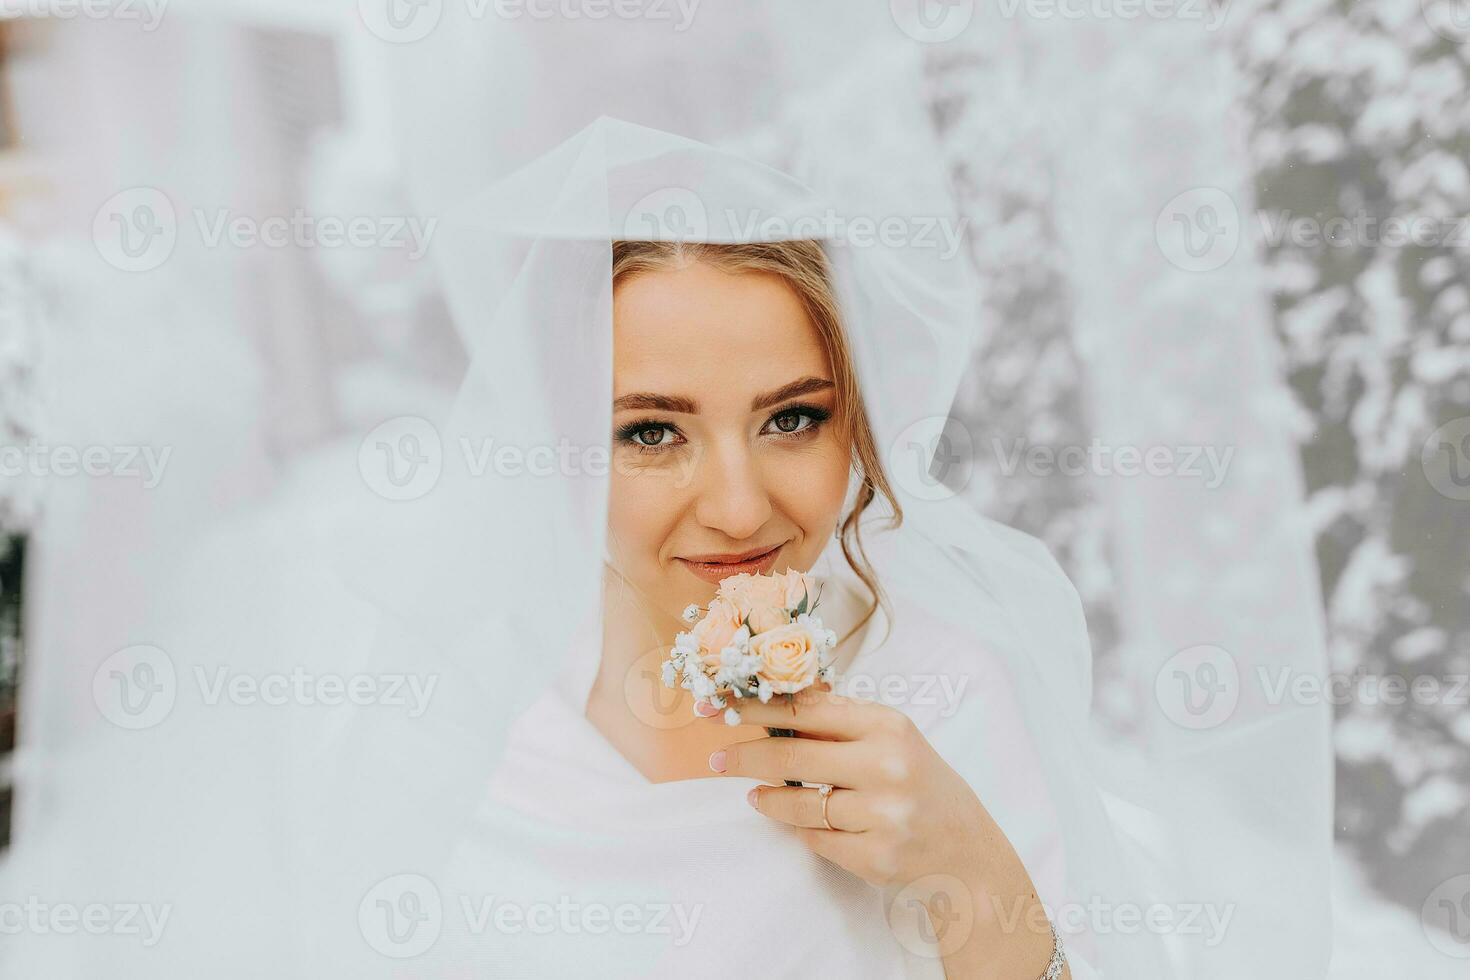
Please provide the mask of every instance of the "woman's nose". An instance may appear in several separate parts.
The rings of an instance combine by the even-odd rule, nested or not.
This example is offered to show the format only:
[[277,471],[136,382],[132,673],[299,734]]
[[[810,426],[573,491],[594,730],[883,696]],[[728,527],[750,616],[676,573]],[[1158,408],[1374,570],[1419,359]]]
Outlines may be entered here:
[[707,449],[699,466],[701,472],[696,475],[697,496],[694,515],[701,525],[720,531],[733,540],[744,540],[753,536],[768,520],[772,512],[771,502],[758,463],[746,447],[725,446]]

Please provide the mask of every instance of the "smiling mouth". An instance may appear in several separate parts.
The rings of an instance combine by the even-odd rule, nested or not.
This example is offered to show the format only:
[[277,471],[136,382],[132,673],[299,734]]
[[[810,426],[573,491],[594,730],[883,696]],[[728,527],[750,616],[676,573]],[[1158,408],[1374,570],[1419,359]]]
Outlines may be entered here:
[[693,574],[706,581],[717,583],[725,578],[743,573],[762,574],[770,570],[780,550],[784,547],[784,543],[765,551],[724,556],[701,555],[696,558],[677,558]]

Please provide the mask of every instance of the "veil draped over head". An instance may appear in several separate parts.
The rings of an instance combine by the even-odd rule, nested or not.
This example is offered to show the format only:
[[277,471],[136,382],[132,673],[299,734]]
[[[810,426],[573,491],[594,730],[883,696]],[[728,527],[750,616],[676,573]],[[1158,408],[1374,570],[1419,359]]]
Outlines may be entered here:
[[[1326,716],[1314,706],[1240,704],[1227,720],[1154,732],[1145,754],[1169,779],[1149,779],[1147,766],[1117,765],[1089,724],[1091,655],[1076,593],[1039,542],[984,518],[928,474],[970,349],[974,294],[965,264],[922,233],[927,219],[947,220],[940,195],[909,194],[906,204],[863,198],[814,166],[821,192],[742,156],[604,117],[453,212],[435,243],[447,297],[475,356],[453,411],[418,431],[384,430],[396,458],[425,460],[397,500],[374,501],[384,513],[352,523],[382,532],[347,542],[345,566],[384,612],[374,651],[378,671],[422,671],[440,677],[437,698],[420,720],[360,715],[323,757],[321,814],[350,801],[318,830],[355,855],[329,904],[355,901],[375,882],[409,868],[438,869],[473,812],[515,716],[564,675],[581,705],[596,664],[608,490],[606,454],[611,426],[611,243],[617,238],[725,242],[817,238],[825,245],[868,416],[904,516],[896,531],[872,513],[863,532],[877,575],[893,606],[887,639],[862,665],[914,694],[930,678],[964,691],[964,676],[1004,691],[1015,725],[996,738],[994,690],[960,699],[924,728],[949,763],[965,776],[1015,842],[1071,949],[1074,975],[1220,977],[1313,975],[1325,956]],[[1313,651],[1262,650],[1235,657],[1238,670],[1312,668]],[[1034,767],[1040,793],[1016,791],[1007,767]],[[835,543],[818,563],[819,575],[846,574]],[[506,447],[512,468],[483,467],[487,452]],[[905,189],[941,186],[920,172],[906,175]],[[1271,799],[1241,798],[1241,787],[1272,787]],[[869,233],[902,215],[902,235]]]
[[[905,174],[899,203],[863,196],[814,165],[806,184],[736,154],[605,117],[444,216],[432,247],[446,297],[472,357],[459,394],[443,418],[390,418],[365,438],[333,526],[333,558],[372,619],[315,650],[314,669],[353,678],[406,678],[433,692],[415,713],[374,705],[265,733],[257,721],[230,728],[181,710],[167,736],[200,759],[237,760],[238,767],[196,765],[151,783],[114,785],[121,797],[184,825],[231,831],[227,841],[201,831],[111,869],[71,866],[65,876],[74,886],[167,880],[178,899],[168,943],[151,950],[67,947],[119,978],[217,962],[219,975],[408,976],[433,945],[411,926],[448,913],[456,896],[431,884],[449,881],[458,843],[472,830],[517,718],[563,682],[580,706],[597,663],[608,502],[612,388],[612,242],[621,238],[731,243],[816,238],[825,246],[869,421],[904,517],[893,530],[875,505],[862,533],[890,607],[883,642],[858,661],[863,670],[897,681],[928,737],[983,801],[1015,844],[1066,941],[1075,976],[1228,978],[1318,976],[1325,953],[1326,718],[1320,706],[1242,702],[1226,720],[1153,731],[1144,756],[1161,767],[1121,766],[1090,726],[1091,656],[1077,593],[1038,541],[984,518],[929,473],[972,346],[974,290],[961,255],[945,252],[943,194],[925,197],[923,173]],[[1234,657],[1240,672],[1315,667],[1311,651],[1263,649]],[[820,576],[849,576],[834,542],[813,570]],[[57,946],[35,939],[20,962],[54,966]],[[916,694],[925,690],[965,691],[939,712]],[[374,923],[380,908],[405,913],[404,933]]]

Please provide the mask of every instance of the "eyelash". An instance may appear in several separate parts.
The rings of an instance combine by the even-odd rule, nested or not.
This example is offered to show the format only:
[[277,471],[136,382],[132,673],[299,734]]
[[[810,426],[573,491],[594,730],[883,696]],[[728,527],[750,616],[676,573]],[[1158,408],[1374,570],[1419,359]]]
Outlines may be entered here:
[[[650,454],[662,453],[677,448],[677,444],[663,445],[648,445],[638,442],[634,437],[640,433],[652,430],[665,430],[677,433],[677,426],[668,421],[656,419],[644,419],[625,424],[617,429],[615,435],[618,442],[625,443],[641,453]],[[775,432],[770,434],[782,439],[801,439],[814,434],[822,424],[830,418],[831,414],[827,409],[812,404],[793,404],[785,407],[768,418],[763,429],[777,419],[789,416],[806,416],[811,423],[793,432]]]

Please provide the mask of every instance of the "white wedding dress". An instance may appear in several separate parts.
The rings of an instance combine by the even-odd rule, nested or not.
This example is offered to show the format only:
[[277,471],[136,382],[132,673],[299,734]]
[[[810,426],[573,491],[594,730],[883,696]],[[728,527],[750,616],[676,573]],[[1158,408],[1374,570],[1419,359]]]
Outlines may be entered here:
[[[807,851],[785,827],[753,811],[743,799],[754,780],[718,777],[651,783],[598,732],[580,709],[595,662],[584,656],[512,725],[505,756],[440,884],[445,928],[430,957],[438,969],[465,968],[472,976],[649,978],[842,977],[857,980],[925,980],[946,975],[921,922],[911,920],[901,898],[891,920],[884,892]],[[989,764],[976,787],[1021,855],[1044,897],[1060,878],[1060,840],[1046,815],[1051,809],[1003,667],[984,651],[945,644],[945,630],[916,608],[899,608],[907,644],[926,640],[931,659],[905,667],[917,677],[966,678],[960,695],[984,722]],[[892,649],[880,645],[886,619],[880,611],[866,623],[837,691],[861,676],[859,691],[888,690],[881,678],[894,678]],[[943,754],[947,746],[946,717],[958,709],[937,685],[903,708]],[[850,576],[827,576],[823,605],[829,623],[849,621],[862,600]],[[507,912],[498,929],[494,913],[503,904],[520,912]],[[620,908],[625,918],[622,932],[613,924]],[[539,924],[521,918],[520,913],[540,915]],[[1074,958],[1074,977],[1088,975]]]

